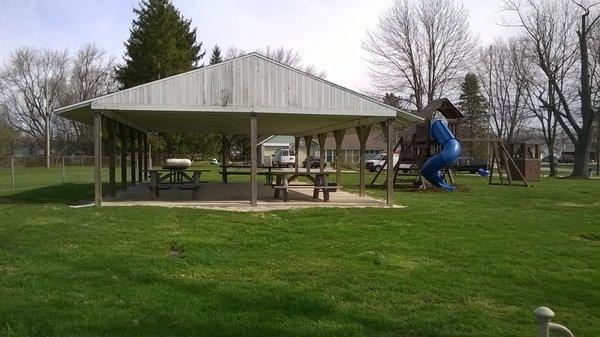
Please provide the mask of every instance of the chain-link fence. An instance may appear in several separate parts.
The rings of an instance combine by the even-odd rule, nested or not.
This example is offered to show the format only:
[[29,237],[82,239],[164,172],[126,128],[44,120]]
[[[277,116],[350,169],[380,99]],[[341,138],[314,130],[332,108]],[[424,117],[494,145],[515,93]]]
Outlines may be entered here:
[[[17,189],[46,186],[67,183],[74,183],[78,184],[87,183],[93,183],[94,179],[94,156],[77,156],[55,157],[50,157],[50,166],[47,168],[47,159],[45,156],[11,157],[0,157],[0,191],[4,190]],[[103,157],[102,174],[103,181],[108,181],[108,157]],[[116,157],[116,180],[120,181],[121,177],[120,162],[120,158]]]

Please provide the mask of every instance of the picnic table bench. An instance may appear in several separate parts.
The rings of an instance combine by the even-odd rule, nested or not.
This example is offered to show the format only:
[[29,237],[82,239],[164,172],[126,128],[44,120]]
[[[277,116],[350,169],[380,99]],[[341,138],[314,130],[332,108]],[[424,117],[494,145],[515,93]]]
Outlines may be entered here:
[[160,190],[168,190],[173,187],[177,187],[182,190],[192,190],[192,199],[197,199],[201,183],[206,183],[206,181],[201,181],[200,178],[202,172],[208,172],[211,170],[198,170],[176,169],[165,168],[161,169],[154,169],[148,170],[150,177],[150,183],[149,187],[156,197],[159,197]]
[[[318,172],[314,173],[308,172],[272,172],[271,174],[276,177],[276,182],[272,186],[274,190],[274,198],[279,199],[282,191],[284,203],[289,201],[289,191],[295,189],[313,189],[313,199],[318,199],[320,192],[322,192],[324,202],[328,202],[330,199],[330,191],[335,191],[342,188],[342,186],[333,185],[329,185],[327,178],[330,174],[323,172],[324,173]],[[304,177],[312,183],[310,184],[292,184],[292,182],[301,177]]]

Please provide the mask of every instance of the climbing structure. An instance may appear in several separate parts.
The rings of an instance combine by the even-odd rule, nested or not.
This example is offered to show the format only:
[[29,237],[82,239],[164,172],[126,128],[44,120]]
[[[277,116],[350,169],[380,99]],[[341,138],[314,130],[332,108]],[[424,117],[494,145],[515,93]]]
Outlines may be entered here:
[[[431,123],[432,119],[436,113],[440,114],[446,119],[449,130],[458,138],[460,129],[460,121],[464,116],[448,99],[442,98],[432,102],[420,112],[412,112],[426,120],[409,126],[399,131],[399,140],[394,148],[394,152],[399,155],[399,159],[394,168],[394,186],[404,185],[417,186],[421,188],[427,188],[426,180],[421,175],[421,167],[426,160],[440,151],[440,146],[431,136]],[[448,182],[453,185],[454,183],[451,171],[446,169],[444,173]],[[382,170],[371,180],[371,186],[375,185],[380,174],[386,170]]]

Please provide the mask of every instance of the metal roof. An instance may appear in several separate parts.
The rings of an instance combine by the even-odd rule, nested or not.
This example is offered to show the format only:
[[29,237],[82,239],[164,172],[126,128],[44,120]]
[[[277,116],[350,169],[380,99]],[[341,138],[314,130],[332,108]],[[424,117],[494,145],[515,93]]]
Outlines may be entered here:
[[92,110],[97,110],[108,117],[146,132],[207,132],[231,134],[247,134],[249,130],[249,115],[257,114],[259,134],[288,134],[299,136],[376,123],[391,118],[397,118],[401,122],[409,123],[422,120],[420,117],[385,104],[367,96],[274,61],[255,53],[251,53],[228,61],[194,70],[61,108],[55,111],[62,116],[73,120],[92,124]]

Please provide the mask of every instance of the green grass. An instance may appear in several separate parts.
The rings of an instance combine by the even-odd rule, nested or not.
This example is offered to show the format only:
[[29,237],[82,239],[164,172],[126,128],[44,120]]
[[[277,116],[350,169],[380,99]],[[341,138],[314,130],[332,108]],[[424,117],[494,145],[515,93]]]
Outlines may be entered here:
[[[600,336],[600,180],[547,179],[528,188],[486,185],[484,178],[459,176],[460,191],[456,194],[405,191],[396,193],[396,201],[406,209],[312,209],[249,214],[200,210],[132,207],[114,208],[68,208],[70,204],[92,196],[90,184],[68,184],[0,191],[0,336],[437,336],[535,336],[532,310],[544,304],[557,312],[557,321],[570,327],[577,336]],[[355,190],[356,175],[345,175],[344,186]],[[384,196],[385,190],[369,189],[369,194]],[[205,176],[216,179],[216,172]]]

